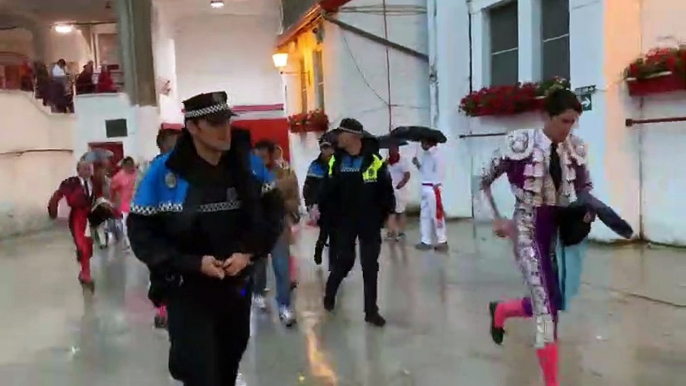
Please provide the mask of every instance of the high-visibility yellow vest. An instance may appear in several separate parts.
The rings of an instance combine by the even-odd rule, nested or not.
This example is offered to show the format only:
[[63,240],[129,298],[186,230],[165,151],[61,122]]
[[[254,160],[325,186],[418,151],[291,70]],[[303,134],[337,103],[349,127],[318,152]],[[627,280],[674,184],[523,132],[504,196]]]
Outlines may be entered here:
[[[375,182],[378,177],[378,172],[381,168],[383,166],[383,162],[382,158],[377,155],[373,155],[374,159],[367,169],[362,173],[364,183]],[[329,169],[328,173],[330,177],[333,174],[335,161],[335,156],[332,156],[329,161]]]

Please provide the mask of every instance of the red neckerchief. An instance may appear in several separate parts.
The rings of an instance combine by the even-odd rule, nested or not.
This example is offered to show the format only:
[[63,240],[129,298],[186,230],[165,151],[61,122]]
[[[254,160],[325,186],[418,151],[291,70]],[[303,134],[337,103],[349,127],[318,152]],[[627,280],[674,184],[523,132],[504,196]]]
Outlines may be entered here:
[[400,155],[399,153],[397,154],[389,154],[388,161],[389,165],[393,165],[400,161]]

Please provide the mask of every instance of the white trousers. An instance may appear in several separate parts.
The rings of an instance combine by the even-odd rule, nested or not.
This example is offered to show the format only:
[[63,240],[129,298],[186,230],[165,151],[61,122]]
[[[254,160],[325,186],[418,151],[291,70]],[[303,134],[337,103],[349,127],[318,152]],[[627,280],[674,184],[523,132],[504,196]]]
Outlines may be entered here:
[[[433,236],[435,233],[436,241],[439,244],[447,242],[446,226],[444,215],[439,221],[437,218],[437,197],[433,186],[422,186],[420,220],[421,242],[428,245],[433,245]],[[439,192],[441,189],[439,186]]]
[[122,221],[121,219],[122,226],[122,230],[123,236],[122,234],[122,239],[125,243],[125,246],[130,246],[129,242],[127,228],[126,222],[127,222],[128,213],[124,212],[122,214]]

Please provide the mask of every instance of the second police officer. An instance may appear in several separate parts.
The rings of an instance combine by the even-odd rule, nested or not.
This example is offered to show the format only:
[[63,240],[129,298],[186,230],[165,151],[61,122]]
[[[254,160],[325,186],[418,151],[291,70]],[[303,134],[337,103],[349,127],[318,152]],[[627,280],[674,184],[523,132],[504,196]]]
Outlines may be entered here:
[[378,261],[382,244],[381,231],[387,218],[395,210],[395,201],[393,188],[387,168],[382,158],[378,153],[378,144],[372,135],[366,132],[360,122],[350,117],[342,120],[338,128],[337,149],[329,161],[327,177],[323,180],[318,202],[313,211],[314,217],[321,215],[328,219],[335,235],[336,260],[326,283],[325,297],[323,301],[325,309],[332,311],[335,307],[336,294],[342,282],[354,266],[356,251],[356,240],[360,245],[360,260],[363,273],[365,322],[381,327],[387,322],[380,314],[377,304],[377,286],[379,265]]

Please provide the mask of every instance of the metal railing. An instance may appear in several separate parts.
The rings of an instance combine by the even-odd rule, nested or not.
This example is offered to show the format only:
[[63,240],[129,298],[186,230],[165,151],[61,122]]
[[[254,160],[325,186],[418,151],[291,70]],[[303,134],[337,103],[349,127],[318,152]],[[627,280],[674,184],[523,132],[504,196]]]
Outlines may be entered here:
[[468,138],[491,137],[496,137],[508,135],[507,134],[506,132],[499,132],[497,133],[492,133],[472,134],[466,134],[460,135],[457,137],[461,139]]
[[625,123],[626,127],[631,127],[637,125],[645,124],[660,123],[682,122],[686,122],[686,117],[672,117],[668,118],[644,119],[626,119]]

